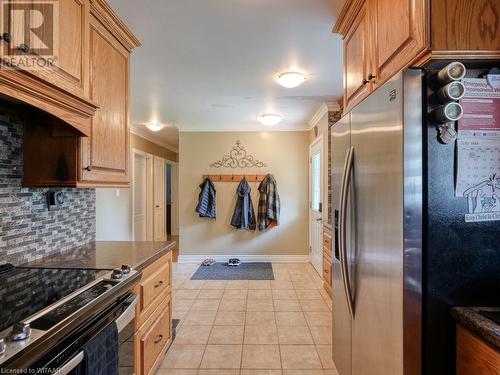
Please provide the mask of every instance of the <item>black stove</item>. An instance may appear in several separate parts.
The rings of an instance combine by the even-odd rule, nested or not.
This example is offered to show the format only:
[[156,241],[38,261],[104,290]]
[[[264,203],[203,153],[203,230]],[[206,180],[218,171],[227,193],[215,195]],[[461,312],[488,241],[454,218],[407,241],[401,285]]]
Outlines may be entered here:
[[46,360],[49,351],[63,343],[83,326],[88,326],[89,322],[95,320],[104,321],[101,315],[105,313],[108,321],[126,307],[126,302],[132,295],[131,290],[141,275],[127,266],[114,270],[61,269],[15,267],[11,265],[0,265],[0,368],[28,368],[39,360]]
[[53,304],[79,289],[95,281],[104,277],[109,271],[96,270],[54,269],[43,269],[15,268],[12,266],[8,269],[4,266],[4,272],[0,274],[0,332],[8,328],[18,322]]

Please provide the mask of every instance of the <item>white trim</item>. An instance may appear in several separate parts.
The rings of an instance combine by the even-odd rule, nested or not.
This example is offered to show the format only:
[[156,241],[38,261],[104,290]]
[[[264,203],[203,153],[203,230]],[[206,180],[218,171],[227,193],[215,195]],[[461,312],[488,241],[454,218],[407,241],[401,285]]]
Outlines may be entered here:
[[179,255],[178,259],[178,263],[194,263],[201,264],[202,261],[209,258],[213,259],[217,262],[227,262],[229,258],[237,258],[244,262],[268,262],[291,263],[309,263],[309,255],[238,255],[232,254],[234,255]]
[[140,155],[146,159],[146,167],[147,171],[145,191],[146,191],[146,234],[147,240],[152,240],[152,226],[153,220],[151,207],[153,206],[152,182],[153,164],[152,166],[153,155],[150,154],[138,149],[133,148],[131,151],[131,194],[132,224],[132,234],[131,238],[135,241],[135,155]]
[[328,114],[329,109],[327,104],[323,102],[309,121],[307,125],[308,130],[310,130],[315,126],[316,126],[321,119],[327,114]]
[[262,128],[249,127],[248,129],[244,129],[216,128],[206,129],[208,128],[197,128],[179,129],[179,133],[204,132],[202,133],[221,132],[231,132],[229,133],[242,132],[254,133],[259,132],[306,132],[310,130],[306,127],[295,128],[291,129],[276,128],[272,127]]
[[[319,144],[320,148],[320,154],[321,166],[320,164],[321,178],[320,187],[321,191],[320,196],[323,208],[321,215],[323,219],[324,207],[325,202],[323,202],[324,198],[325,188],[324,184],[325,180],[325,175],[324,171],[325,163],[324,141],[323,134],[320,134],[315,140],[310,143],[309,148],[309,203],[308,212],[309,226],[308,224],[309,232],[309,260],[315,269],[313,262],[311,261],[312,257],[312,238],[313,230],[312,195],[311,184],[312,186],[312,152],[314,147]],[[323,266],[323,260],[321,256],[320,258],[321,270]],[[319,273],[320,273],[320,270],[315,270]],[[322,251],[321,247],[319,251]]]
[[168,150],[173,152],[178,153],[178,148],[177,148],[154,136],[153,134],[146,130],[133,125],[133,126],[130,127],[130,132],[133,134],[145,139],[162,147]]

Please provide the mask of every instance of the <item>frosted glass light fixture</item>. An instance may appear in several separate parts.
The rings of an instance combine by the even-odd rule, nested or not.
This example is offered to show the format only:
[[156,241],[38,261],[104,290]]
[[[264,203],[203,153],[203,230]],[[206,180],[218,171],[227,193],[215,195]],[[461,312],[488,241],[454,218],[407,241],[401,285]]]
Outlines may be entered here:
[[289,72],[284,72],[279,74],[276,79],[278,83],[282,86],[286,88],[294,88],[300,86],[306,79],[306,75],[303,73],[295,71],[287,71]]
[[276,125],[282,121],[283,120],[283,116],[278,114],[272,113],[263,113],[257,117],[257,120],[262,124],[268,126],[272,126]]
[[147,123],[146,126],[150,131],[157,132],[163,129],[164,127],[164,125],[162,124],[151,122],[153,123]]

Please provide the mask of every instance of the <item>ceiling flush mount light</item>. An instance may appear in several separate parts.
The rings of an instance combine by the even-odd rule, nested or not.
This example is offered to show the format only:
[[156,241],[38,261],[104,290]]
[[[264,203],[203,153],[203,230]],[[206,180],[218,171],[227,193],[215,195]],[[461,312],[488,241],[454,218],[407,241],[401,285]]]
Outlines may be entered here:
[[164,125],[163,124],[155,123],[150,123],[146,124],[146,126],[150,131],[157,132],[163,129],[164,127]]
[[303,73],[295,71],[287,71],[289,72],[284,72],[279,74],[276,79],[278,83],[282,86],[286,88],[293,88],[297,87],[303,83],[306,79],[306,75]]
[[266,113],[259,115],[257,118],[260,123],[267,126],[272,126],[276,125],[282,121],[283,120],[283,116],[273,113]]

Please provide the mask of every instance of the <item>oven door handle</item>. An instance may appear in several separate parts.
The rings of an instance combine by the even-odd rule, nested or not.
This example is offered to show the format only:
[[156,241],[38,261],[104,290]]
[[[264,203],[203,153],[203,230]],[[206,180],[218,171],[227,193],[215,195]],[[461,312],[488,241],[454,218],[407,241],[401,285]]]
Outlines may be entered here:
[[[119,333],[135,318],[135,307],[139,300],[137,296],[131,296],[130,301],[126,301],[123,303],[127,305],[127,308],[125,310],[115,321]],[[57,375],[67,375],[78,366],[81,364],[85,356],[84,351],[81,351],[54,373]]]
[[81,351],[75,356],[55,372],[56,375],[65,375],[69,374],[69,373],[80,365],[84,359],[85,353],[84,355],[84,351]]
[[128,306],[122,314],[115,321],[117,326],[118,332],[120,332],[131,322],[132,322],[135,317],[135,308],[138,303],[139,299],[136,295],[132,295],[130,299],[130,302],[127,301],[125,302]]

